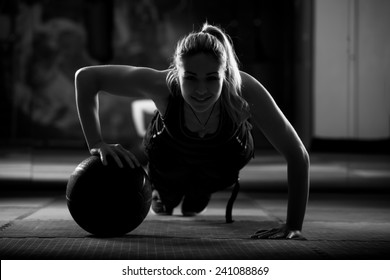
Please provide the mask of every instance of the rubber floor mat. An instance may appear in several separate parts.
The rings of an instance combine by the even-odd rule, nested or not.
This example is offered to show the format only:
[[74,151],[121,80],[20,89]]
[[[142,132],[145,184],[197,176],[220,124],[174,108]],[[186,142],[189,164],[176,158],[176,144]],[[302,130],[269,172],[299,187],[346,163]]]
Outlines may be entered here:
[[[390,257],[390,241],[372,241],[368,238],[362,241],[334,240],[310,240],[306,241],[284,240],[253,240],[248,237],[256,229],[276,225],[276,221],[240,220],[245,217],[237,217],[237,221],[232,224],[224,224],[220,217],[207,216],[207,218],[186,219],[179,217],[172,217],[160,219],[154,218],[147,219],[134,231],[122,237],[114,238],[97,238],[84,231],[74,222],[70,220],[53,220],[49,221],[29,220],[14,221],[0,229],[0,259],[7,259],[386,259]],[[313,227],[311,231],[316,232]]]
[[[163,216],[161,220],[151,219],[145,220],[139,227],[125,236],[151,236],[165,238],[187,238],[202,239],[206,238],[215,239],[246,239],[259,228],[267,228],[278,225],[276,221],[264,221],[240,220],[230,224],[225,224],[221,218],[213,220],[211,215],[206,219],[174,219],[164,219]],[[0,230],[0,238],[54,238],[58,237],[67,238],[73,238],[94,237],[82,229],[73,220],[18,220],[4,224]]]

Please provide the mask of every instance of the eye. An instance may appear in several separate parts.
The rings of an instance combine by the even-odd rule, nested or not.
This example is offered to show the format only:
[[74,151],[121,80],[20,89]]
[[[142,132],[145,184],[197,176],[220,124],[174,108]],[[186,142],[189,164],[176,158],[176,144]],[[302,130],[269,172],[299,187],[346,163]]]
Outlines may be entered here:
[[192,76],[184,76],[184,79],[190,81],[195,81],[196,79],[196,77]]
[[207,81],[219,81],[219,77],[217,76],[209,76],[207,79]]

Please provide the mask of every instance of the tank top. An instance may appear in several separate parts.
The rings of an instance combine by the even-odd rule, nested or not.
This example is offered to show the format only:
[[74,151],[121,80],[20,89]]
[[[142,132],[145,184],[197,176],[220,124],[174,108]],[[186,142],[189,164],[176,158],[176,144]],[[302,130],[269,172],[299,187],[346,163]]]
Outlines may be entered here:
[[181,95],[175,95],[171,94],[164,117],[157,111],[149,125],[143,142],[145,153],[148,159],[148,174],[153,185],[157,188],[159,186],[184,193],[194,191],[199,192],[212,193],[230,186],[236,183],[239,177],[239,172],[249,161],[254,155],[254,145],[251,133],[251,126],[248,120],[238,126],[233,123],[226,110],[221,105],[221,114],[219,126],[216,132],[201,138],[184,126],[184,100]]

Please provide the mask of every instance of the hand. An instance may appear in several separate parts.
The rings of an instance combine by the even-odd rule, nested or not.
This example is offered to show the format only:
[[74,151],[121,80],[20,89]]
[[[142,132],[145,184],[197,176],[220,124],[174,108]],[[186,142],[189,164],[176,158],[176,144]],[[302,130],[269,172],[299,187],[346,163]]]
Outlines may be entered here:
[[107,165],[107,156],[111,156],[119,167],[123,169],[123,164],[121,159],[125,160],[130,167],[133,168],[141,166],[138,160],[133,153],[125,149],[119,144],[107,144],[104,142],[100,142],[98,143],[92,147],[90,151],[91,155],[97,155],[99,156],[101,160],[103,165]]
[[250,237],[253,239],[286,239],[303,240],[307,240],[303,236],[300,230],[294,230],[288,229],[287,225],[284,224],[280,226],[275,228],[264,230],[264,229],[256,231],[257,232]]

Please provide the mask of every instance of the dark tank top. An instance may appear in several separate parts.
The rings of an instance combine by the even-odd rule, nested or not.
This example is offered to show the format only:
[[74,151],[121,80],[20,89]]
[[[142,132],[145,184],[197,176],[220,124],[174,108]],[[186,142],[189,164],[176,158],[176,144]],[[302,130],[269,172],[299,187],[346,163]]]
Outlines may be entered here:
[[193,191],[211,193],[232,186],[238,179],[240,169],[245,166],[254,155],[254,146],[251,131],[251,124],[246,120],[240,126],[235,125],[224,108],[221,108],[221,116],[219,126],[216,132],[201,138],[186,128],[184,124],[184,99],[180,95],[171,95],[164,118],[157,110],[147,130],[144,140],[145,153],[148,159],[148,172],[151,182],[156,188],[160,187],[184,193]]

